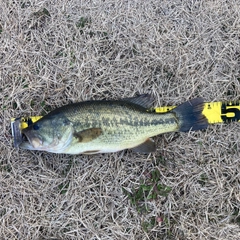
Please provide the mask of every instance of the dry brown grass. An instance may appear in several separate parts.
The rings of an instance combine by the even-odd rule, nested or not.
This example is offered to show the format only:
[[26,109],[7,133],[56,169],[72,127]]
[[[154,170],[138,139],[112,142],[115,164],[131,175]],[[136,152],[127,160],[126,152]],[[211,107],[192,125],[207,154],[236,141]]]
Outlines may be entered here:
[[[159,147],[157,152],[148,156],[125,151],[114,154],[106,154],[91,156],[69,156],[19,150],[13,148],[9,127],[11,117],[37,115],[67,103],[90,99],[130,97],[138,93],[153,93],[156,98],[156,105],[178,104],[189,98],[201,96],[207,101],[239,99],[240,93],[240,4],[238,0],[206,0],[193,1],[167,0],[95,1],[65,0],[60,1],[34,0],[26,1],[0,0],[0,95],[1,107],[0,118],[2,129],[0,137],[0,187],[0,239],[171,239],[240,239],[240,173],[240,142],[239,137],[240,123],[212,125],[205,131],[193,133],[177,133],[167,134],[155,138]],[[145,202],[150,211],[140,213],[123,192],[122,187],[131,190],[138,188],[142,181],[147,181],[148,172],[160,169],[161,177],[160,182],[172,188],[168,196]],[[164,223],[151,225],[148,231],[144,231],[143,223],[149,223],[156,217],[164,218]]]

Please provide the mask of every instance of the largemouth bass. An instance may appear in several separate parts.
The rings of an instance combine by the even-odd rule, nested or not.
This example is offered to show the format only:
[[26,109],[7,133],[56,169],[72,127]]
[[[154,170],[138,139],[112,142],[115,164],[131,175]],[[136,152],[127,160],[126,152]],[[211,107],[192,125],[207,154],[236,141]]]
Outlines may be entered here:
[[167,132],[197,130],[205,129],[208,125],[208,121],[202,113],[203,107],[203,98],[197,98],[186,102],[171,111],[167,113],[161,114],[151,111],[152,97],[146,93],[137,97],[125,99],[117,100],[88,101],[67,105],[54,110],[33,124],[22,130],[22,133],[26,140],[20,144],[20,148],[32,150],[39,150],[56,153],[77,154],[91,154],[113,152],[119,151],[125,149],[132,149],[137,152],[142,152],[147,153],[156,151],[155,143],[149,138]]

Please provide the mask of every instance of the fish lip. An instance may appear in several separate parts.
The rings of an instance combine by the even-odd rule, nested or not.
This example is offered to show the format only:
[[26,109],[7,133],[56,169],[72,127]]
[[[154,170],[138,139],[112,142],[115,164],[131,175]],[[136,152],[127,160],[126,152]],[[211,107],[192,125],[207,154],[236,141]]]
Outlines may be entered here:
[[21,142],[20,147],[21,149],[21,144],[23,148],[25,144],[25,148],[27,145],[31,146],[31,149],[36,149],[36,145],[35,147],[33,143],[34,141],[34,139],[38,139],[40,143],[40,147],[41,146],[43,142],[41,137],[39,136],[37,136],[30,131],[28,131],[24,129],[22,131],[22,144]]
[[20,149],[33,150],[37,150],[27,141],[25,141],[21,143],[20,142],[19,147]]

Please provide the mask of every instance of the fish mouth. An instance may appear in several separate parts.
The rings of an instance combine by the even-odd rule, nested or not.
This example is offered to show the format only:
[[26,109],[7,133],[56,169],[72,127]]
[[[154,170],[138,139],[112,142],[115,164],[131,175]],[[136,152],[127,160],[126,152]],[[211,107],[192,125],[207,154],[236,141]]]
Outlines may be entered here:
[[22,141],[20,145],[18,146],[22,149],[33,150],[39,150],[37,149],[41,148],[43,142],[42,141],[40,138],[34,135],[29,133],[28,131],[28,133],[24,131],[22,133]]

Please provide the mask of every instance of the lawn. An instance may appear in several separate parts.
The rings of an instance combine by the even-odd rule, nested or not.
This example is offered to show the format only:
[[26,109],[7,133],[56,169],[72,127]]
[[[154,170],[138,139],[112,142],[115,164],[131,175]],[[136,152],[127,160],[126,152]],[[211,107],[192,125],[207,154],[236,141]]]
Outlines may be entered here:
[[171,0],[128,0],[97,1],[64,0],[60,1],[48,0],[39,1],[35,0],[25,1],[1,0],[0,5],[0,120],[1,124],[0,147],[0,239],[50,240],[75,239],[127,240],[170,239],[176,240],[197,239],[209,239],[236,240],[240,238],[240,122],[210,125],[206,130],[186,133],[167,133],[153,138],[157,144],[157,152],[150,154],[140,154],[127,150],[116,153],[74,156],[14,149],[10,129],[10,117],[42,115],[57,107],[70,103],[87,100],[124,98],[143,93],[151,93],[155,99],[155,106],[178,105],[185,101],[199,96],[208,101],[227,101],[240,99],[240,2],[236,0],[225,1],[221,0]]

